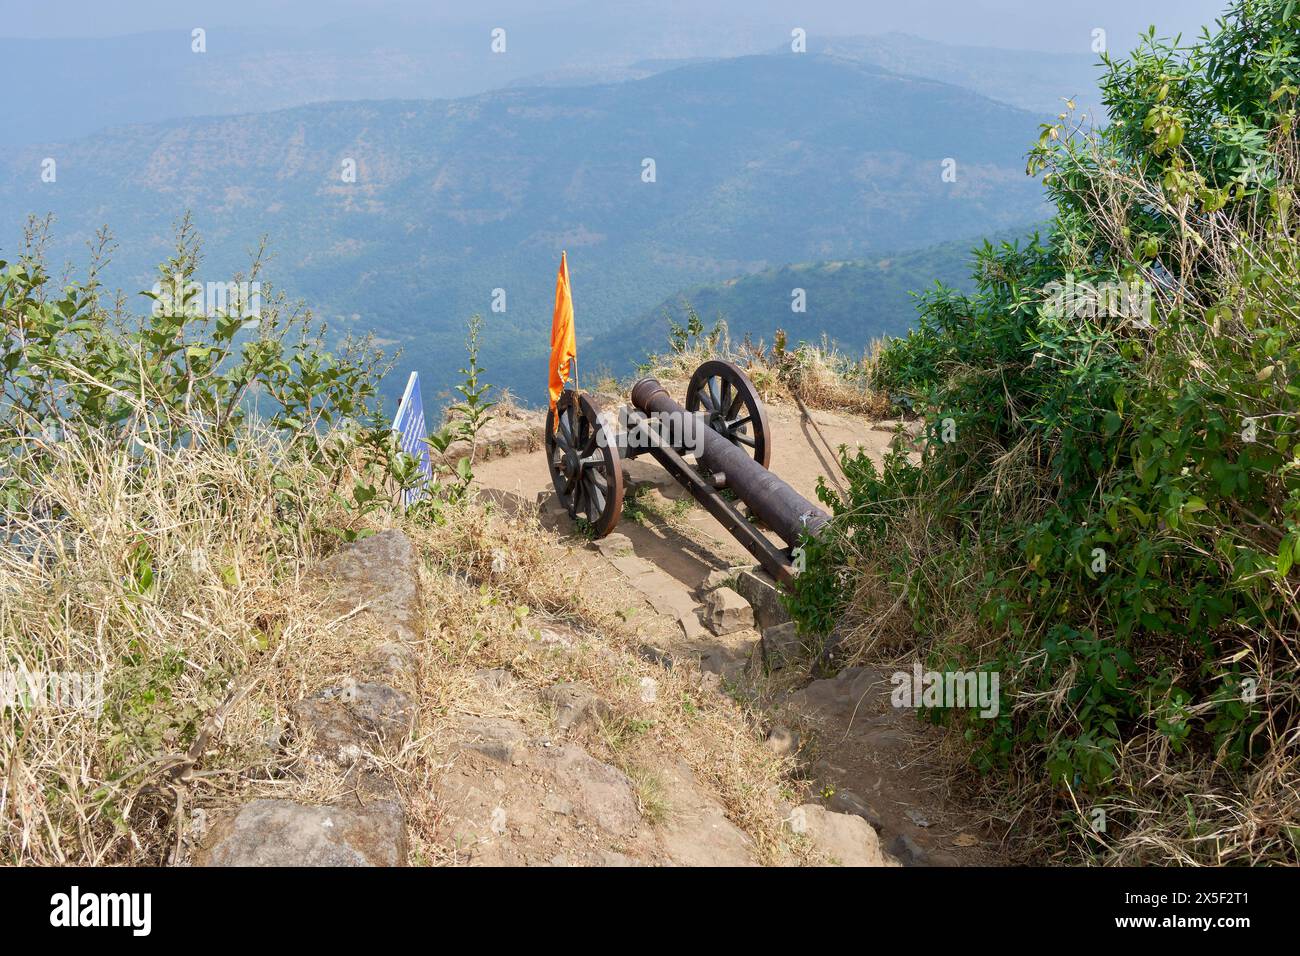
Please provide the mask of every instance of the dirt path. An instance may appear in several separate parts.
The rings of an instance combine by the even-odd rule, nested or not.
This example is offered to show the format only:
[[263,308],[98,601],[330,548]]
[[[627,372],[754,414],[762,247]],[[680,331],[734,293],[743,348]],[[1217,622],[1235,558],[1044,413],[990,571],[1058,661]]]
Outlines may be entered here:
[[[700,619],[706,586],[753,560],[710,514],[695,504],[652,459],[644,458],[625,463],[627,486],[624,516],[612,536],[583,548],[581,560],[603,574],[618,574],[642,594],[649,615],[677,622],[677,627],[646,627],[646,641],[670,659],[697,661],[703,670],[716,674],[716,687],[762,709],[773,723],[772,746],[797,751],[806,797],[829,808],[862,816],[879,832],[882,845],[904,865],[984,865],[1000,862],[995,842],[947,791],[957,769],[940,757],[941,731],[890,704],[892,668],[851,668],[828,680],[810,681],[806,665],[772,669],[763,663],[760,631],[746,627],[718,635]],[[767,406],[773,443],[772,470],[814,502],[819,478],[834,486],[841,478],[834,462],[837,446],[862,447],[879,463],[893,436],[862,416],[813,409],[820,436],[794,405]],[[543,525],[572,542],[580,540],[554,498],[542,451],[514,453],[480,463],[474,470],[481,491],[507,509],[541,509]]]

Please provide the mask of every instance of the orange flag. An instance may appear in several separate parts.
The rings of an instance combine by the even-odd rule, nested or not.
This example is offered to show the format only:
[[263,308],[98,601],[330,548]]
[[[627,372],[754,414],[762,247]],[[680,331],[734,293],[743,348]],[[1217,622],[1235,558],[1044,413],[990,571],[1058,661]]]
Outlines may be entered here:
[[556,404],[563,391],[565,382],[573,368],[576,357],[576,347],[573,308],[567,264],[567,255],[563,252],[557,278],[556,293],[551,335],[551,348],[549,370],[550,409],[556,412]]

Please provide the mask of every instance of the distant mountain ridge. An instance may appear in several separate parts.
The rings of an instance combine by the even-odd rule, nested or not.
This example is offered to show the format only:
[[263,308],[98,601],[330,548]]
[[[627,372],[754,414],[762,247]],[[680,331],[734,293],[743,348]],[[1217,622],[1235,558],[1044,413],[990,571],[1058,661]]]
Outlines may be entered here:
[[641,79],[670,70],[702,63],[716,62],[720,57],[695,57],[691,58],[670,58],[641,60],[627,64],[596,66],[564,67],[540,73],[525,75],[508,83],[507,87],[527,87],[536,86],[549,87],[580,86],[624,82]]
[[[0,135],[0,144],[66,142],[102,128],[204,115],[236,115],[330,101],[463,97],[501,87],[589,85],[637,80],[683,66],[763,51],[759,45],[744,51],[742,37],[716,48],[712,56],[667,52],[675,47],[667,38],[640,38],[641,54],[626,33],[600,34],[601,56],[567,45],[565,31],[544,21],[519,23],[508,56],[492,55],[484,27],[455,21],[433,30],[423,22],[395,25],[356,18],[325,28],[271,31],[213,28],[205,40],[206,52],[194,53],[188,32],[169,30],[95,39],[21,39],[0,37],[0,86],[11,91],[36,87],[37,95],[10,97]],[[808,36],[808,53],[837,56],[905,75],[948,82],[1028,110],[1057,113],[1063,96],[1094,96],[1095,56],[947,45],[898,32],[873,36],[829,36],[814,32]],[[789,45],[768,49],[772,55],[790,55]],[[662,49],[659,56],[645,56],[645,49]]]
[[[11,253],[26,214],[56,214],[52,262],[85,262],[84,244],[101,224],[110,224],[121,244],[107,281],[133,292],[153,283],[153,267],[169,253],[172,224],[188,208],[207,243],[206,278],[229,279],[261,235],[268,234],[277,257],[270,274],[293,295],[303,297],[340,331],[371,331],[406,350],[403,368],[419,368],[437,389],[453,382],[466,317],[477,310],[487,317],[484,357],[500,383],[539,393],[534,381],[549,322],[555,267],[562,249],[569,250],[580,334],[588,338],[623,322],[677,290],[786,262],[869,257],[1036,221],[1044,208],[1041,186],[1024,175],[1022,155],[1042,118],[953,86],[828,57],[792,54],[703,62],[617,85],[508,89],[457,100],[326,103],[246,116],[187,119],[111,129],[68,145],[0,148],[0,219],[9,225],[0,254]],[[41,181],[42,158],[57,158],[57,182]],[[505,290],[506,313],[490,313],[495,289]],[[356,160],[357,182],[342,181],[342,163]],[[955,160],[956,180],[943,181],[944,159]],[[644,182],[647,158],[654,160],[655,182]]]
[[1044,52],[943,44],[901,32],[872,36],[809,36],[808,51],[871,64],[900,74],[932,79],[970,89],[983,95],[1031,111],[1054,114],[1064,111],[1066,99],[1072,99],[1080,112],[1088,112],[1100,126],[1103,120],[1097,82],[1101,74],[1100,58],[1097,54]]

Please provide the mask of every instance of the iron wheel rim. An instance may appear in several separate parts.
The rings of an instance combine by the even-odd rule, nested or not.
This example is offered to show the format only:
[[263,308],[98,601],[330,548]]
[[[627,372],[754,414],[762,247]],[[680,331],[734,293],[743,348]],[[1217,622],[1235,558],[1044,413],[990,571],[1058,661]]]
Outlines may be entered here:
[[583,518],[592,527],[595,537],[604,537],[616,526],[621,515],[623,496],[623,479],[621,462],[614,435],[606,423],[600,420],[598,408],[586,395],[576,396],[572,390],[564,390],[554,411],[547,411],[545,441],[549,471],[557,496],[572,519]]
[[703,412],[709,427],[733,444],[752,454],[753,458],[766,469],[769,465],[771,450],[766,413],[755,386],[740,368],[730,361],[711,360],[701,365],[692,376],[686,394],[686,407],[689,412]]

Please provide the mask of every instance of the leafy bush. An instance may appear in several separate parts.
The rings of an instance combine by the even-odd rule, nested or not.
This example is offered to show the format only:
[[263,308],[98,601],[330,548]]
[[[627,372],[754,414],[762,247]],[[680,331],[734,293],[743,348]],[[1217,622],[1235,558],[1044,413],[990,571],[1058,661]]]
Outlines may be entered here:
[[[41,442],[99,433],[130,443],[162,443],[164,447],[232,448],[252,420],[282,436],[286,455],[307,460],[327,476],[327,488],[350,505],[354,520],[343,526],[315,530],[355,538],[367,514],[391,500],[395,491],[418,480],[413,461],[398,452],[376,402],[383,357],[366,342],[348,344],[338,356],[323,349],[323,328],[312,329],[309,313],[293,308],[264,285],[254,317],[247,303],[233,298],[217,311],[208,310],[201,284],[194,281],[201,260],[199,244],[186,219],[181,226],[175,255],[159,268],[161,292],[148,292],[154,306],[141,315],[130,314],[120,302],[106,308],[93,266],[88,281],[55,289],[37,253],[11,265],[0,261],[0,441],[8,467],[0,475],[0,491],[11,514],[34,506],[21,494],[33,470],[42,467]],[[260,254],[246,281],[259,283]]]
[[[979,250],[974,295],[941,290],[925,297],[916,331],[886,347],[875,368],[876,384],[911,403],[928,421],[928,438],[920,464],[894,453],[879,471],[863,456],[845,461],[851,488],[842,498],[823,491],[836,512],[835,533],[814,548],[792,603],[805,626],[825,628],[847,614],[858,654],[902,640],[940,668],[999,669],[1005,702],[996,721],[948,712],[931,716],[962,721],[976,766],[1011,774],[1015,799],[1063,822],[1077,849],[1123,860],[1247,861],[1299,859],[1297,658],[1300,624],[1295,563],[1300,555],[1300,464],[1294,408],[1300,387],[1300,247],[1295,205],[1300,166],[1295,123],[1300,71],[1300,5],[1284,0],[1239,0],[1214,32],[1185,48],[1149,35],[1127,60],[1109,61],[1102,87],[1111,122],[1096,131],[1068,111],[1043,129],[1028,166],[1042,176],[1058,210],[1048,237]],[[1043,835],[1020,820],[1019,835],[1029,843]]]

